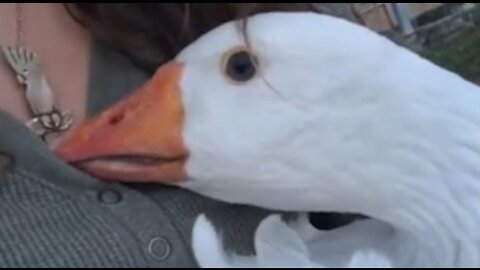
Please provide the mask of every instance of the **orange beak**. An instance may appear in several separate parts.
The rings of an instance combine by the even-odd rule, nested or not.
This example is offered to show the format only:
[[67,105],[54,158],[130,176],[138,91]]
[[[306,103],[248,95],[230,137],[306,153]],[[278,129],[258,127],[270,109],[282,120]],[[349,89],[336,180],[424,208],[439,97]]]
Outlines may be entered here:
[[54,147],[54,152],[62,159],[98,177],[108,180],[128,182],[151,182],[174,183],[185,180],[184,164],[188,154],[182,138],[182,133],[184,114],[179,86],[179,82],[182,71],[182,65],[176,62],[171,62],[158,70],[152,78],[129,96],[93,118],[86,121],[72,131]]

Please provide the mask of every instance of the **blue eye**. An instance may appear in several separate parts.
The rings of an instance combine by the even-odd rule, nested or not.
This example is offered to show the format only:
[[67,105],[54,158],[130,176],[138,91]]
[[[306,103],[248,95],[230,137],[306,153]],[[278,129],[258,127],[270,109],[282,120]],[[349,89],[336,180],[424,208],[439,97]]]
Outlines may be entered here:
[[225,74],[232,80],[238,82],[245,82],[251,79],[256,75],[257,71],[256,59],[252,54],[247,51],[238,51],[231,54],[227,59],[225,67]]

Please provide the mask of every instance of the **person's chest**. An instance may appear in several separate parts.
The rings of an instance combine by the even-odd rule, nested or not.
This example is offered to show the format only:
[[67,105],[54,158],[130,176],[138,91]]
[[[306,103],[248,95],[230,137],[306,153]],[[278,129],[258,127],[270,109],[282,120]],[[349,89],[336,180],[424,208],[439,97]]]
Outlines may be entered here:
[[[21,122],[25,122],[35,117],[32,105],[27,102],[26,94],[36,91],[35,96],[42,97],[36,100],[51,99],[57,110],[69,110],[75,118],[74,125],[82,120],[85,116],[89,71],[90,39],[89,34],[68,15],[62,4],[51,3],[36,4],[13,3],[0,6],[0,45],[3,49],[0,53],[0,108],[12,115]],[[12,62],[12,57],[19,47],[24,48],[36,55],[35,59],[27,53],[18,54],[25,57],[14,57]],[[14,70],[15,66],[24,70],[25,78],[21,83],[18,79],[17,72]],[[32,79],[35,75],[40,73],[45,80],[46,84],[41,81]],[[39,90],[49,88],[53,94],[51,98]],[[32,70],[33,62],[38,63],[39,69]]]

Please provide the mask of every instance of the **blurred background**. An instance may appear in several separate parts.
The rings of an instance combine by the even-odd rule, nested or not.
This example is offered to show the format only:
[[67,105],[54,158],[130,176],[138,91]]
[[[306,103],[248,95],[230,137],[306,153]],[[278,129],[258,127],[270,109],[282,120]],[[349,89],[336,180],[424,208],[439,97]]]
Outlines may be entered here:
[[480,84],[480,4],[476,3],[322,3],[321,5],[330,13],[344,17],[350,20],[368,27],[388,37],[397,43],[417,52],[423,56],[444,67],[457,73],[470,81]]

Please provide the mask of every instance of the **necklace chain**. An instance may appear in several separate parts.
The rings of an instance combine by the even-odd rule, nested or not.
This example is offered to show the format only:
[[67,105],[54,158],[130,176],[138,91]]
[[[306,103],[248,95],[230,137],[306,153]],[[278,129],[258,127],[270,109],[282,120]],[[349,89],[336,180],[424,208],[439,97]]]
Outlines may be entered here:
[[25,96],[30,107],[33,118],[25,124],[38,135],[45,139],[46,136],[67,130],[72,124],[73,120],[72,115],[69,111],[61,111],[56,107],[52,89],[50,87],[44,75],[37,55],[24,46],[25,40],[25,31],[24,27],[25,21],[24,11],[22,3],[15,3],[16,19],[16,38],[14,47],[0,47],[9,65],[16,74],[17,81],[25,87]]
[[16,8],[15,6],[16,12],[16,46],[19,47],[23,46],[24,42],[24,12],[23,8],[22,3],[16,3]]

